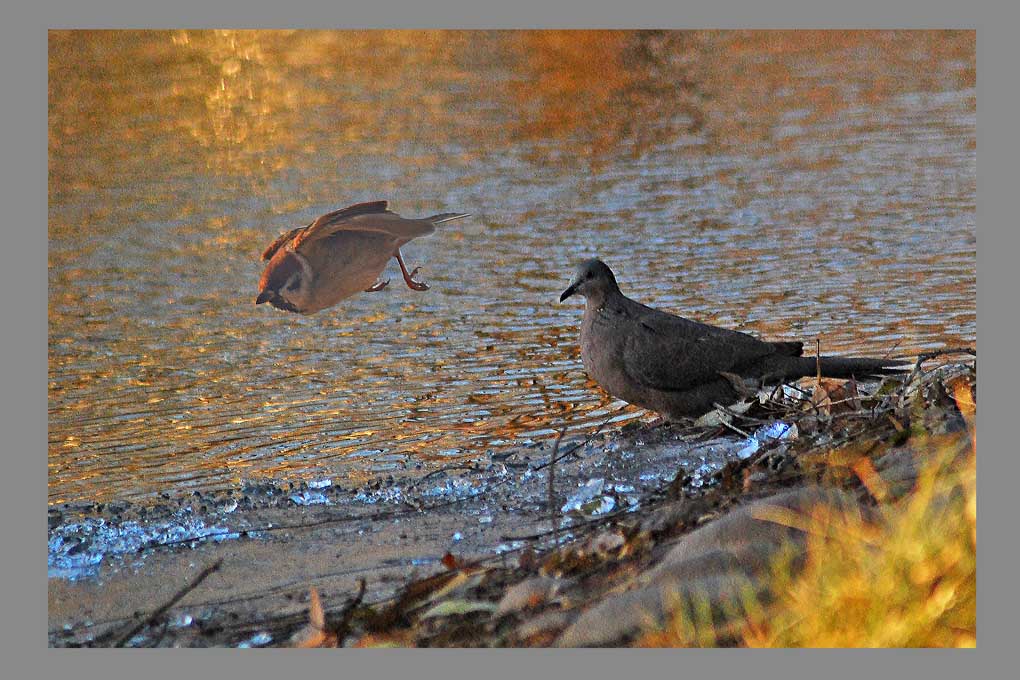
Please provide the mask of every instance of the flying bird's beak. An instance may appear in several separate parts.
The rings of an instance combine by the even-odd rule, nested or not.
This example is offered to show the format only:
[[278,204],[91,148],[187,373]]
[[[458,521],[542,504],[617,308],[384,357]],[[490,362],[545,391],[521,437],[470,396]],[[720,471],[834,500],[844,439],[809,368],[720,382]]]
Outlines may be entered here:
[[256,305],[264,303],[268,301],[273,297],[272,292],[268,290],[263,290],[265,291],[260,292],[258,296],[255,301]]
[[561,303],[576,293],[577,284],[571,284],[560,296],[559,300]]

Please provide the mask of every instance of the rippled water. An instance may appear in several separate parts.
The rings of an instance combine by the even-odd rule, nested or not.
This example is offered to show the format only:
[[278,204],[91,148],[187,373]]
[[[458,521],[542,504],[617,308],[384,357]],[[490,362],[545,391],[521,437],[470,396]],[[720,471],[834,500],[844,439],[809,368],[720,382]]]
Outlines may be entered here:
[[[825,351],[883,355],[973,343],[976,337],[976,123],[974,33],[432,33],[390,32],[301,32],[51,33],[49,56],[49,501],[136,499],[237,485],[242,479],[304,477],[325,473],[366,477],[425,461],[450,460],[546,437],[564,424],[583,431],[615,414],[624,419],[643,413],[609,398],[586,381],[575,344],[581,304],[555,302],[577,261],[597,253],[615,269],[625,292],[652,305],[773,338],[821,339]],[[280,233],[344,204],[384,198],[405,217],[460,210],[474,214],[404,248],[405,257],[433,287],[425,293],[404,289],[392,263],[393,285],[307,318],[254,305],[261,249]]]

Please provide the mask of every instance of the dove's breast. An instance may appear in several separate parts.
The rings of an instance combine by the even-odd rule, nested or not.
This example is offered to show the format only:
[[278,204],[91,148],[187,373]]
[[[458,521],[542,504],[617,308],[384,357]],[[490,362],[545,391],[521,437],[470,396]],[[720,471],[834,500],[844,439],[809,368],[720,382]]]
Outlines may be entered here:
[[625,325],[621,325],[618,314],[604,308],[591,309],[586,309],[581,326],[581,336],[580,340],[582,362],[588,375],[607,392],[616,398],[640,405],[644,401],[639,394],[634,393],[633,382],[627,374],[624,363],[627,341]]

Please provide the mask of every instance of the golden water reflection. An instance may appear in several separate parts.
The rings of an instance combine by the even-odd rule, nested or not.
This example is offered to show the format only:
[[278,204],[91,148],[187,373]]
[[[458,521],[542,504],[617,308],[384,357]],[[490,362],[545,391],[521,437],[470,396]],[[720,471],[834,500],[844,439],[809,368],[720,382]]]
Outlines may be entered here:
[[[630,418],[642,413],[606,398],[583,376],[576,347],[578,306],[554,302],[578,259],[598,253],[615,268],[627,293],[650,304],[772,337],[821,338],[827,351],[886,354],[973,343],[976,333],[974,32],[360,31],[53,31],[49,41],[49,500],[131,498],[229,486],[248,478],[337,475],[361,479],[547,438],[564,423],[580,433],[611,416]],[[340,205],[380,197],[408,216],[457,209],[475,214],[407,247],[434,288],[423,295],[392,286],[311,318],[270,313],[251,304],[261,248],[281,231]]]

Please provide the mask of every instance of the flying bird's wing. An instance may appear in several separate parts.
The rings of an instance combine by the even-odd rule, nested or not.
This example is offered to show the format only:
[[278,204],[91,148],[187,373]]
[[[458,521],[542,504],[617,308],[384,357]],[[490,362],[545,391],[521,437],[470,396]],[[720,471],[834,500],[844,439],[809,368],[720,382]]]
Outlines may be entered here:
[[262,260],[269,260],[283,246],[293,240],[292,249],[297,249],[304,241],[315,240],[328,236],[343,228],[345,221],[356,216],[370,214],[382,214],[395,215],[387,210],[388,201],[376,201],[351,205],[345,208],[328,213],[318,218],[308,225],[295,228],[278,237],[262,254]]
[[632,317],[623,355],[624,369],[631,378],[641,384],[655,389],[682,391],[718,379],[720,372],[738,372],[741,366],[777,352],[775,346],[744,333],[711,326],[641,306],[645,311]]
[[280,235],[277,239],[264,250],[261,256],[261,260],[270,260],[279,249],[281,247],[287,243],[299,233],[305,230],[308,227],[299,227]]
[[294,238],[292,247],[296,250],[304,244],[320,240],[345,231],[382,233],[399,240],[406,241],[435,232],[435,226],[426,219],[406,219],[386,209],[387,204],[384,200],[379,202],[359,204],[321,216]]

